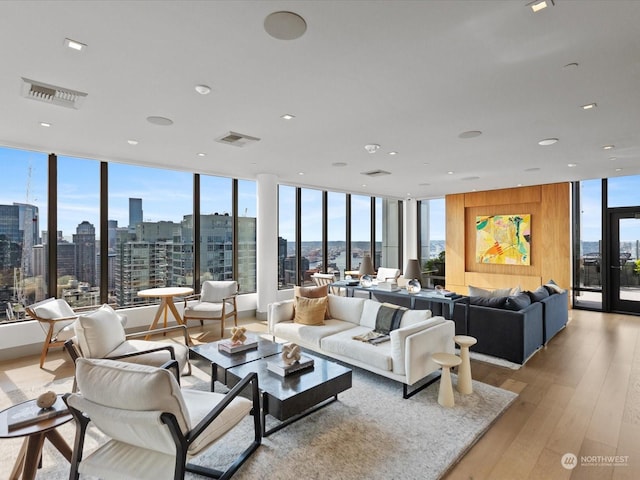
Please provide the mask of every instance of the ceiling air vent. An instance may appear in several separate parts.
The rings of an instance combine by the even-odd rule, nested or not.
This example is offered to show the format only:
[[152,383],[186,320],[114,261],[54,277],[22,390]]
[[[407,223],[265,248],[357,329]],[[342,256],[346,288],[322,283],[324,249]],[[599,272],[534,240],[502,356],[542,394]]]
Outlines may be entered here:
[[239,147],[243,147],[247,145],[255,142],[260,141],[260,138],[254,137],[247,135],[231,131],[221,137],[216,139],[218,142]]
[[377,177],[381,176],[390,175],[391,173],[387,171],[379,169],[375,169],[377,170],[373,170],[366,172],[361,172],[361,174],[366,175],[372,177]]
[[22,96],[31,99],[68,108],[79,109],[87,94],[85,93],[32,80],[22,77],[23,84],[22,87]]

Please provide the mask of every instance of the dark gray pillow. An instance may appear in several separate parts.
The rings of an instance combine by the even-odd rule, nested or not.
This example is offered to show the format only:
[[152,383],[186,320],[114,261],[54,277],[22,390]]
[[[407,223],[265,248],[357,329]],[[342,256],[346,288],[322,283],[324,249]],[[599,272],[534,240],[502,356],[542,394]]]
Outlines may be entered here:
[[503,308],[507,297],[489,297],[472,296],[470,299],[470,305],[476,305],[485,307],[498,308]]
[[527,293],[523,292],[517,295],[507,297],[504,305],[504,309],[508,310],[519,311],[525,308],[531,304],[531,299]]
[[549,297],[549,293],[547,289],[543,286],[539,287],[534,291],[532,292],[527,292],[532,302],[536,302],[540,301],[545,298]]

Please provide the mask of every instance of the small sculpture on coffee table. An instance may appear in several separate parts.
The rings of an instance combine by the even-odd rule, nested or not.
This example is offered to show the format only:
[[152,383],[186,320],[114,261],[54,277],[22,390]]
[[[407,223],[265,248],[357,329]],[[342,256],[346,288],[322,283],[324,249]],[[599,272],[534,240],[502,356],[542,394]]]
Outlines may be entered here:
[[291,365],[299,361],[301,357],[300,347],[295,344],[289,344],[283,346],[282,359],[286,365]]
[[231,343],[234,345],[244,344],[244,343],[247,339],[246,334],[245,336],[246,328],[244,327],[233,327],[231,332],[232,334],[231,339]]

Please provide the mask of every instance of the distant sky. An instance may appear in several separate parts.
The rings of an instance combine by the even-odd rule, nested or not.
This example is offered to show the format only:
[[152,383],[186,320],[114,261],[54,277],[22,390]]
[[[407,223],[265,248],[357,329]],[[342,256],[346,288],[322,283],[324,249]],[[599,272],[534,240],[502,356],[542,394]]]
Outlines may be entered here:
[[[109,219],[117,220],[120,227],[128,226],[128,198],[143,198],[143,217],[145,221],[171,220],[179,223],[192,209],[192,175],[184,172],[109,163]],[[58,230],[62,230],[65,237],[70,238],[79,223],[87,219],[99,230],[99,161],[58,157]],[[0,204],[11,204],[15,202],[27,202],[39,206],[40,230],[46,230],[47,154],[0,147],[0,170],[2,177],[0,192]],[[601,239],[600,198],[600,180],[582,181],[582,240],[595,241]],[[231,212],[231,178],[203,176],[201,178],[201,209],[203,214]],[[302,201],[303,223],[303,240],[321,239],[321,196],[318,190],[305,189]],[[614,207],[640,204],[640,176],[609,178],[609,206]],[[352,195],[352,240],[366,242],[369,238],[369,216],[370,196]],[[329,192],[329,240],[343,240],[345,231],[344,194]],[[280,235],[294,239],[294,204],[293,187],[285,187],[281,190]],[[256,217],[256,194],[254,182],[240,181],[239,213],[251,217]],[[431,239],[438,240],[445,239],[445,222],[444,199],[431,201]],[[625,227],[623,241],[640,240],[640,219]],[[381,239],[381,225],[377,221],[376,236]]]

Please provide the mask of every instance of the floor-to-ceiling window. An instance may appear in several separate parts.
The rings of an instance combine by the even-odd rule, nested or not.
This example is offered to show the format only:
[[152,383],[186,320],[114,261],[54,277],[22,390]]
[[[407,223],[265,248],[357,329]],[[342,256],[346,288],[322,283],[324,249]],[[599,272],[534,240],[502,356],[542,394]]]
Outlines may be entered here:
[[137,292],[144,289],[169,286],[193,286],[193,262],[192,258],[193,242],[189,218],[193,211],[193,175],[189,173],[120,164],[109,164],[109,219],[115,229],[116,242],[113,275],[116,300],[119,306],[138,305],[158,300],[138,297]]
[[0,322],[25,319],[24,306],[45,298],[47,294],[47,261],[41,231],[47,228],[47,176],[48,166],[46,154],[0,147],[0,162],[4,181],[0,193]]
[[573,307],[640,314],[640,176],[624,176],[582,181],[573,183]]
[[420,259],[423,270],[423,281],[426,286],[444,285],[445,251],[446,230],[445,213],[445,199],[432,199],[420,201],[418,209],[419,223],[418,238],[419,236],[419,251]]
[[583,181],[573,185],[579,188],[579,192],[574,189],[574,198],[579,201],[580,206],[574,221],[574,228],[577,228],[577,247],[574,251],[574,262],[578,267],[575,271],[576,277],[574,281],[574,306],[598,309],[602,308],[602,183],[601,179]]
[[[374,252],[372,252],[371,237],[371,197],[359,195],[351,195],[351,221],[350,225],[351,231],[351,270],[358,270],[361,262],[364,255],[371,255],[374,260]],[[373,265],[376,267],[381,265]]]
[[296,188],[290,186],[280,185],[278,189],[278,201],[279,203],[278,212],[278,280],[279,288],[289,288],[295,285],[297,281],[296,276],[297,269],[296,254]]
[[65,299],[72,307],[100,304],[100,260],[99,256],[100,234],[100,161],[58,156],[57,161],[57,234],[54,238],[49,235],[49,242],[55,238],[57,245],[57,260],[56,297]]
[[338,279],[343,276],[347,266],[346,247],[346,193],[327,192],[327,216],[328,256],[326,273],[332,273],[336,274]]
[[299,276],[303,285],[313,285],[312,273],[321,272],[325,270],[324,264],[323,251],[322,222],[323,215],[322,206],[322,191],[305,188],[301,190],[301,219],[300,223],[301,239],[300,253],[301,257]]
[[[207,280],[221,281],[234,279],[233,264],[233,220],[232,197],[232,179],[221,177],[201,175],[200,180],[200,283]],[[184,243],[189,245],[190,240]]]
[[238,208],[237,217],[237,273],[236,277],[239,283],[240,293],[245,293],[256,292],[256,214],[257,202],[256,181],[238,180],[237,183]]

